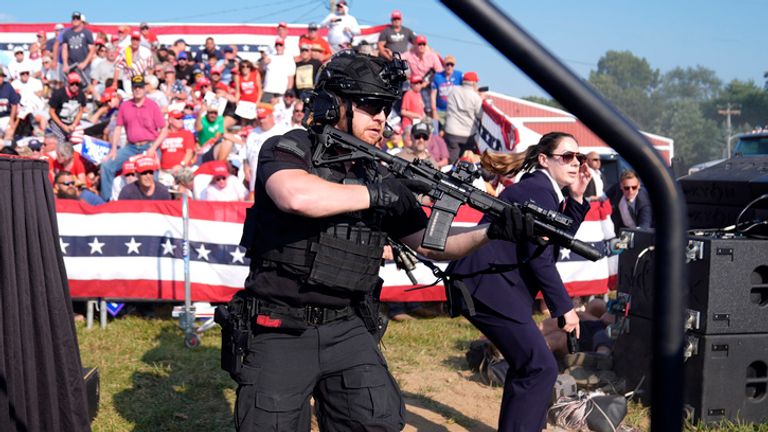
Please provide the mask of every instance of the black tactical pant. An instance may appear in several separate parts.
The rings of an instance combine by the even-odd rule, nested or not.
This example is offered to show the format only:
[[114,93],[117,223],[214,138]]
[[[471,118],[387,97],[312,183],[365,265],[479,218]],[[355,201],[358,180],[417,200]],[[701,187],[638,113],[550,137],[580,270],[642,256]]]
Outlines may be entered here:
[[310,414],[309,397],[314,395],[320,429],[324,432],[347,431],[400,431],[404,426],[404,405],[399,388],[387,368],[386,363],[373,338],[357,315],[318,326],[311,326],[300,334],[290,334],[277,330],[257,326],[249,342],[249,351],[239,378],[235,411],[236,426],[239,432],[261,431],[310,431]]

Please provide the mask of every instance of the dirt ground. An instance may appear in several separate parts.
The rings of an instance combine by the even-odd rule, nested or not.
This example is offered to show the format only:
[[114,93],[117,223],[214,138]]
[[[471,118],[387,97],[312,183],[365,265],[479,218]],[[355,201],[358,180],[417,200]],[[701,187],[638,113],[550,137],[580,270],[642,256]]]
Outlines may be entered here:
[[501,387],[490,387],[480,382],[476,374],[466,371],[424,370],[426,371],[400,373],[395,375],[405,398],[407,414],[406,418],[407,424],[404,431],[435,432],[449,431],[494,432],[496,428],[502,392]]

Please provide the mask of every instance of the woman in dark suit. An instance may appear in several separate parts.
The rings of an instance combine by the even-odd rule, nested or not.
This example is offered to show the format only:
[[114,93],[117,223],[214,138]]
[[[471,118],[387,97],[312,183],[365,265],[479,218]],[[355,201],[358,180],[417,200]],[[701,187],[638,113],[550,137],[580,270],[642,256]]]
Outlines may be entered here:
[[[453,263],[452,273],[457,275],[478,273],[493,264],[508,265],[513,263],[512,269],[502,273],[477,274],[464,280],[474,302],[476,314],[471,317],[465,309],[464,316],[495,344],[509,364],[509,371],[506,377],[499,421],[499,431],[535,431],[543,429],[546,423],[546,412],[558,371],[556,362],[532,317],[533,300],[540,291],[553,317],[565,316],[564,331],[578,331],[579,319],[555,265],[559,252],[559,247],[530,242],[512,243],[493,240],[472,254]],[[528,171],[519,182],[505,189],[499,197],[504,201],[522,203],[531,200],[544,209],[560,211],[575,221],[571,230],[574,235],[589,208],[589,203],[584,198],[584,192],[591,178],[576,140],[569,134],[554,132],[543,136],[539,143],[518,154],[484,154],[483,167],[499,174],[514,174]]]

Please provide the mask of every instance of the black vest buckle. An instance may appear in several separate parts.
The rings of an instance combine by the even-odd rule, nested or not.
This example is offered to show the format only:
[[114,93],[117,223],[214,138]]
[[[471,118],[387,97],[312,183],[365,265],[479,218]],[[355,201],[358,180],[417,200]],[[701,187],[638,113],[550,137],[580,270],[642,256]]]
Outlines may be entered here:
[[325,313],[327,309],[322,307],[312,306],[305,306],[305,320],[307,324],[312,325],[320,325],[325,323]]

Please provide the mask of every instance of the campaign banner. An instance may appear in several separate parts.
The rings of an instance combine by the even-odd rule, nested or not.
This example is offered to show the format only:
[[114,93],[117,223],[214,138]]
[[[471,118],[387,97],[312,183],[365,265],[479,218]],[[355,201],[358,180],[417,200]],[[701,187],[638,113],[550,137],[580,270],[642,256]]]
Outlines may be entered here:
[[82,135],[82,142],[73,146],[73,148],[85,158],[96,165],[100,164],[109,153],[111,149],[111,145],[109,142],[86,135]]
[[[119,300],[153,300],[184,301],[184,284],[183,227],[180,201],[118,201],[96,206],[73,200],[56,200],[61,249],[73,298],[101,298]],[[245,212],[251,203],[232,203],[189,201],[189,276],[191,284],[191,300],[215,303],[228,301],[236,291],[243,288],[249,262],[244,250],[239,244]],[[567,250],[562,251],[558,267],[571,295],[604,294],[615,282],[616,271],[608,258],[592,263]],[[379,274],[385,280],[382,301],[444,301],[445,297],[442,284],[421,288],[437,281],[431,270],[419,263],[412,273],[419,285],[414,285],[404,271],[398,269],[392,261],[386,261]],[[610,207],[593,202],[593,207],[577,234],[597,247],[603,247],[606,236],[606,222],[610,224]],[[455,226],[473,226],[481,219],[481,213],[463,206],[454,222]],[[444,269],[448,262],[438,262],[438,267]]]
[[514,152],[519,140],[519,136],[515,127],[505,114],[486,100],[482,105],[482,111],[475,137],[481,155],[485,150],[496,152],[507,153]]

